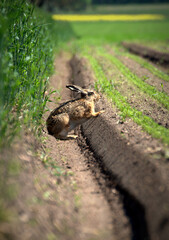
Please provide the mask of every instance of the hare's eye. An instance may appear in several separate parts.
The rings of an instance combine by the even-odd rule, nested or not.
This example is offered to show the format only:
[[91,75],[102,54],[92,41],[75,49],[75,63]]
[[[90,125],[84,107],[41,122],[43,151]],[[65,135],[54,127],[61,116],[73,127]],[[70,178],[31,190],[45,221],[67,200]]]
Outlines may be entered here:
[[88,96],[94,95],[94,92],[88,92]]

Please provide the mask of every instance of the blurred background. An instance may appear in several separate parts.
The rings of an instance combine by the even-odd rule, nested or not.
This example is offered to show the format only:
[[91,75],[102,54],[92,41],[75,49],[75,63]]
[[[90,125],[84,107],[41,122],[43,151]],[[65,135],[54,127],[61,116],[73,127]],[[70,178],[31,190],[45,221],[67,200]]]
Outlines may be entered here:
[[124,5],[131,4],[150,4],[165,3],[169,3],[169,0],[31,0],[31,2],[35,4],[39,7],[42,7],[47,10],[51,12],[64,11],[78,11],[95,9],[98,5],[102,6],[103,5],[115,5],[126,4]]

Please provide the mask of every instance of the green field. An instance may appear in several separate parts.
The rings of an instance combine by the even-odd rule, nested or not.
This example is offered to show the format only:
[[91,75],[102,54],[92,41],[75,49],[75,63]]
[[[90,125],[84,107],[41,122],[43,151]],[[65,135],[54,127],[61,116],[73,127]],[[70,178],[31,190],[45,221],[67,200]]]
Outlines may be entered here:
[[77,37],[84,40],[95,40],[105,42],[103,43],[110,42],[108,43],[114,42],[118,43],[122,41],[141,41],[145,42],[145,41],[149,42],[150,41],[155,42],[160,41],[164,41],[164,44],[168,45],[169,34],[167,30],[168,28],[169,30],[169,20],[167,19],[165,20],[156,21],[132,22],[98,22],[84,23],[76,22],[71,23],[72,28]]
[[166,29],[169,29],[169,4],[165,4],[159,5],[153,4],[155,5],[136,5],[114,6],[98,6],[93,10],[87,11],[88,14],[161,14],[166,18],[163,20],[148,21],[126,22],[128,21],[120,22],[92,22],[88,23],[84,22],[83,23],[79,22],[75,22],[71,23],[72,28],[77,37],[86,40],[90,39],[99,40],[105,42],[114,42],[129,41],[156,42],[162,42],[158,45],[168,45],[169,33]]

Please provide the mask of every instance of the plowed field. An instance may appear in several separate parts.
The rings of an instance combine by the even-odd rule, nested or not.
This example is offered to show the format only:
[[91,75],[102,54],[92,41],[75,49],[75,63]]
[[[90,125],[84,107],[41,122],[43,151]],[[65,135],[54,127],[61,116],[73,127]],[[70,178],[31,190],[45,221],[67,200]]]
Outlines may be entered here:
[[[23,136],[24,142],[16,145],[18,159],[22,167],[22,173],[19,177],[20,188],[24,189],[13,203],[16,213],[17,219],[12,225],[6,224],[0,227],[2,239],[21,239],[51,239],[86,240],[93,239],[132,240],[168,240],[169,232],[169,132],[169,80],[167,69],[163,71],[157,66],[137,56],[131,54],[121,47],[108,45],[104,46],[85,45],[79,44],[79,49],[74,55],[70,51],[60,53],[55,59],[55,74],[51,77],[49,89],[59,90],[51,95],[51,101],[48,105],[49,111],[44,114],[43,136],[45,140],[43,144],[39,146],[34,139],[30,137],[30,133]],[[95,108],[106,111],[101,115],[88,121],[74,131],[79,135],[77,139],[68,141],[58,140],[47,134],[45,122],[50,112],[61,103],[72,98],[70,91],[65,87],[69,82],[87,88],[94,88],[103,96]],[[38,157],[34,152],[34,148],[39,149]],[[70,44],[69,49],[74,48]]]
[[[85,194],[86,198],[92,199],[93,205],[90,207],[90,201],[85,205],[82,198],[82,206],[90,211],[91,215],[90,220],[90,227],[98,230],[100,225],[105,229],[105,233],[108,239],[147,239],[160,240],[168,238],[169,221],[168,208],[169,190],[168,186],[169,182],[169,166],[168,162],[169,156],[168,150],[169,138],[168,124],[169,114],[169,84],[167,72],[162,72],[158,67],[149,62],[148,63],[151,69],[139,63],[145,59],[134,60],[131,54],[127,53],[124,49],[110,46],[102,47],[94,47],[96,46],[85,47],[80,45],[80,51],[75,55],[66,58],[67,54],[62,53],[56,62],[61,61],[62,65],[66,65],[69,70],[69,76],[62,78],[62,87],[63,91],[61,95],[66,101],[70,93],[63,87],[68,83],[72,83],[87,88],[96,88],[102,94],[102,98],[96,108],[105,110],[105,113],[100,116],[85,123],[76,131],[79,136],[77,140],[64,142],[60,140],[57,145],[66,150],[66,158],[70,159],[67,164],[76,172],[77,178],[77,182],[80,181],[81,195]],[[98,195],[97,199],[88,195],[87,190],[93,186],[92,180],[98,184],[102,196],[107,201],[109,210],[104,210],[99,213],[95,212],[98,207],[102,209],[106,207]],[[79,165],[84,164],[90,173],[94,178],[93,180],[79,172]],[[92,219],[92,214],[101,214],[99,218],[101,220],[96,225]],[[50,82],[54,88],[58,82],[57,76]],[[64,75],[62,71],[62,66],[56,64],[56,70]],[[112,193],[116,193],[120,200],[120,206]],[[77,147],[81,151],[82,157],[76,150]],[[51,137],[51,141],[55,144],[56,140]],[[108,222],[103,218],[110,219]],[[83,223],[85,229],[86,222]]]

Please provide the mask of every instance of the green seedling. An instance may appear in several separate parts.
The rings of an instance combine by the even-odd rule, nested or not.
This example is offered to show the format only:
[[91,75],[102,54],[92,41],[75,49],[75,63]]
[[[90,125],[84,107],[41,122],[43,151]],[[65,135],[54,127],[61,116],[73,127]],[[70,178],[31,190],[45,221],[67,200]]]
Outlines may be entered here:
[[152,64],[144,59],[136,55],[130,53],[126,51],[120,51],[121,49],[116,46],[114,49],[116,53],[116,54],[120,54],[128,57],[139,63],[141,66],[147,69],[156,76],[166,81],[169,81],[169,74],[167,74],[163,72]]

